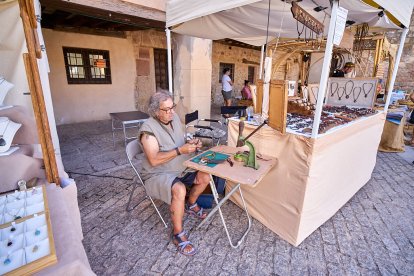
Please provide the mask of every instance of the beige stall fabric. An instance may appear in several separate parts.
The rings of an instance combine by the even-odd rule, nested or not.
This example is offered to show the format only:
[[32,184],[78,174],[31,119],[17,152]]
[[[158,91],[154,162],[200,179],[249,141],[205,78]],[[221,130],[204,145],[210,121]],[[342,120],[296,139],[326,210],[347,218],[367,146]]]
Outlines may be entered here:
[[404,139],[404,132],[403,132],[406,119],[405,117],[404,117],[399,125],[392,122],[386,121],[385,122],[380,144],[378,150],[382,152],[404,152],[405,150]]
[[[255,188],[242,187],[244,197],[251,215],[288,242],[296,246],[338,211],[370,178],[376,162],[376,154],[384,122],[384,114],[381,113],[359,121],[315,140],[302,136],[287,133],[283,135],[268,127],[264,127],[249,140],[255,145],[257,152],[278,158],[278,165],[269,172]],[[229,146],[236,146],[238,132],[238,121],[229,121]],[[246,124],[243,135],[246,136],[254,130],[255,126]],[[230,199],[240,206],[240,197],[235,194]],[[225,190],[230,190],[233,184],[229,183]]]
[[72,208],[77,205],[77,192],[76,185],[72,184],[63,189],[53,184],[46,184],[49,208],[50,212],[53,233],[58,261],[57,263],[35,274],[36,275],[85,275],[95,275],[91,269],[82,242],[83,237],[80,225],[80,219],[79,208]]

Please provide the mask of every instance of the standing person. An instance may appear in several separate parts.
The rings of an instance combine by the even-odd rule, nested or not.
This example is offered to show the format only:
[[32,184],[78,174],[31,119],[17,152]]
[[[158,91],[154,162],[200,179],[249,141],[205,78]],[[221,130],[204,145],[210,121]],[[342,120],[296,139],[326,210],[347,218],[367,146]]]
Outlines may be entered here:
[[231,106],[231,102],[233,87],[233,83],[230,77],[230,74],[231,72],[229,68],[225,68],[223,71],[222,82],[222,93],[224,100],[224,105],[227,106]]
[[346,62],[344,66],[341,70],[337,70],[333,73],[332,77],[345,77],[345,75],[351,73],[353,70],[355,66],[356,65],[352,62]]
[[245,80],[244,82],[244,86],[241,91],[242,97],[242,99],[247,100],[252,100],[252,94],[250,88],[250,82],[249,80]]

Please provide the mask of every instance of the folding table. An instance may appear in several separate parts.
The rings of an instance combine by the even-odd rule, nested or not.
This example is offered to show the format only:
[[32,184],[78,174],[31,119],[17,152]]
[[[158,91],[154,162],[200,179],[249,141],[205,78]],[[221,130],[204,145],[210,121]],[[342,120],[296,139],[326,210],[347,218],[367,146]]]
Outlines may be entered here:
[[[123,130],[124,138],[124,143],[126,147],[127,141],[128,139],[132,139],[136,138],[136,136],[130,137],[128,137],[126,133],[126,129],[131,128],[135,128],[139,129],[140,125],[144,122],[149,118],[149,115],[143,112],[139,111],[131,111],[127,112],[121,112],[109,113],[110,116],[112,121],[112,130],[113,144],[115,147],[115,138],[114,136],[115,130],[119,130],[121,129]],[[119,122],[121,123],[121,127],[116,127],[114,123]]]
[[[228,162],[220,163],[213,167],[211,167],[190,161],[198,157],[199,155],[184,162],[184,166],[210,174],[210,185],[214,199],[217,204],[215,208],[211,210],[207,217],[198,225],[197,229],[201,227],[205,223],[206,223],[218,210],[229,241],[231,246],[235,248],[239,247],[245,237],[248,233],[251,227],[251,220],[242,194],[241,185],[248,185],[254,188],[271,169],[276,163],[276,159],[272,157],[264,156],[257,160],[260,166],[258,170],[249,167],[245,167],[243,162],[238,162],[234,161],[233,155],[243,148],[229,147],[231,146],[219,145],[208,150],[229,155],[234,165],[232,167]],[[222,212],[221,207],[236,191],[239,191],[243,204],[244,210],[248,220],[248,226],[243,235],[234,245],[233,243]],[[219,202],[218,195],[212,176],[213,175],[220,177],[237,184],[227,193],[223,199]]]

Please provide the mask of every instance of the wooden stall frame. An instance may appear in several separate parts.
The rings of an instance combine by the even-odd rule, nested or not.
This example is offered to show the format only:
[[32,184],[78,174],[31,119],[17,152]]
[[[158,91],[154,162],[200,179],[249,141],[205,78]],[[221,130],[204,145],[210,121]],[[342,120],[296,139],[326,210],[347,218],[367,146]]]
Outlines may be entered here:
[[46,175],[48,182],[60,185],[55,153],[52,141],[50,129],[41,82],[39,70],[37,65],[36,46],[36,39],[34,33],[37,26],[37,23],[34,11],[33,1],[27,0],[19,0],[20,16],[22,20],[28,53],[23,57],[25,62],[26,74],[28,81],[36,123],[42,150],[45,166]]

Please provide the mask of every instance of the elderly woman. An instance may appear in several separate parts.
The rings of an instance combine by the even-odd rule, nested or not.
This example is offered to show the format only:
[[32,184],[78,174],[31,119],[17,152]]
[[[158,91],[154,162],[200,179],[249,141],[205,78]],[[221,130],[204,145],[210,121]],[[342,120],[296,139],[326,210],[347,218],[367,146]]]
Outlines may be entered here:
[[[191,157],[190,154],[193,153],[202,146],[200,141],[195,139],[191,140],[186,143],[184,128],[178,116],[174,111],[175,105],[170,95],[162,92],[157,92],[151,97],[148,112],[151,116],[141,127],[138,136],[146,156],[142,165],[142,177],[149,195],[162,200],[170,205],[171,218],[173,227],[173,241],[180,253],[187,255],[194,255],[196,252],[195,248],[191,242],[187,240],[186,234],[183,230],[183,219],[184,211],[201,219],[203,219],[208,215],[197,205],[196,201],[209,183],[210,179],[209,175],[205,173],[196,171],[190,171],[183,166],[183,162]],[[186,190],[186,186],[191,188],[187,203],[185,205]]]

